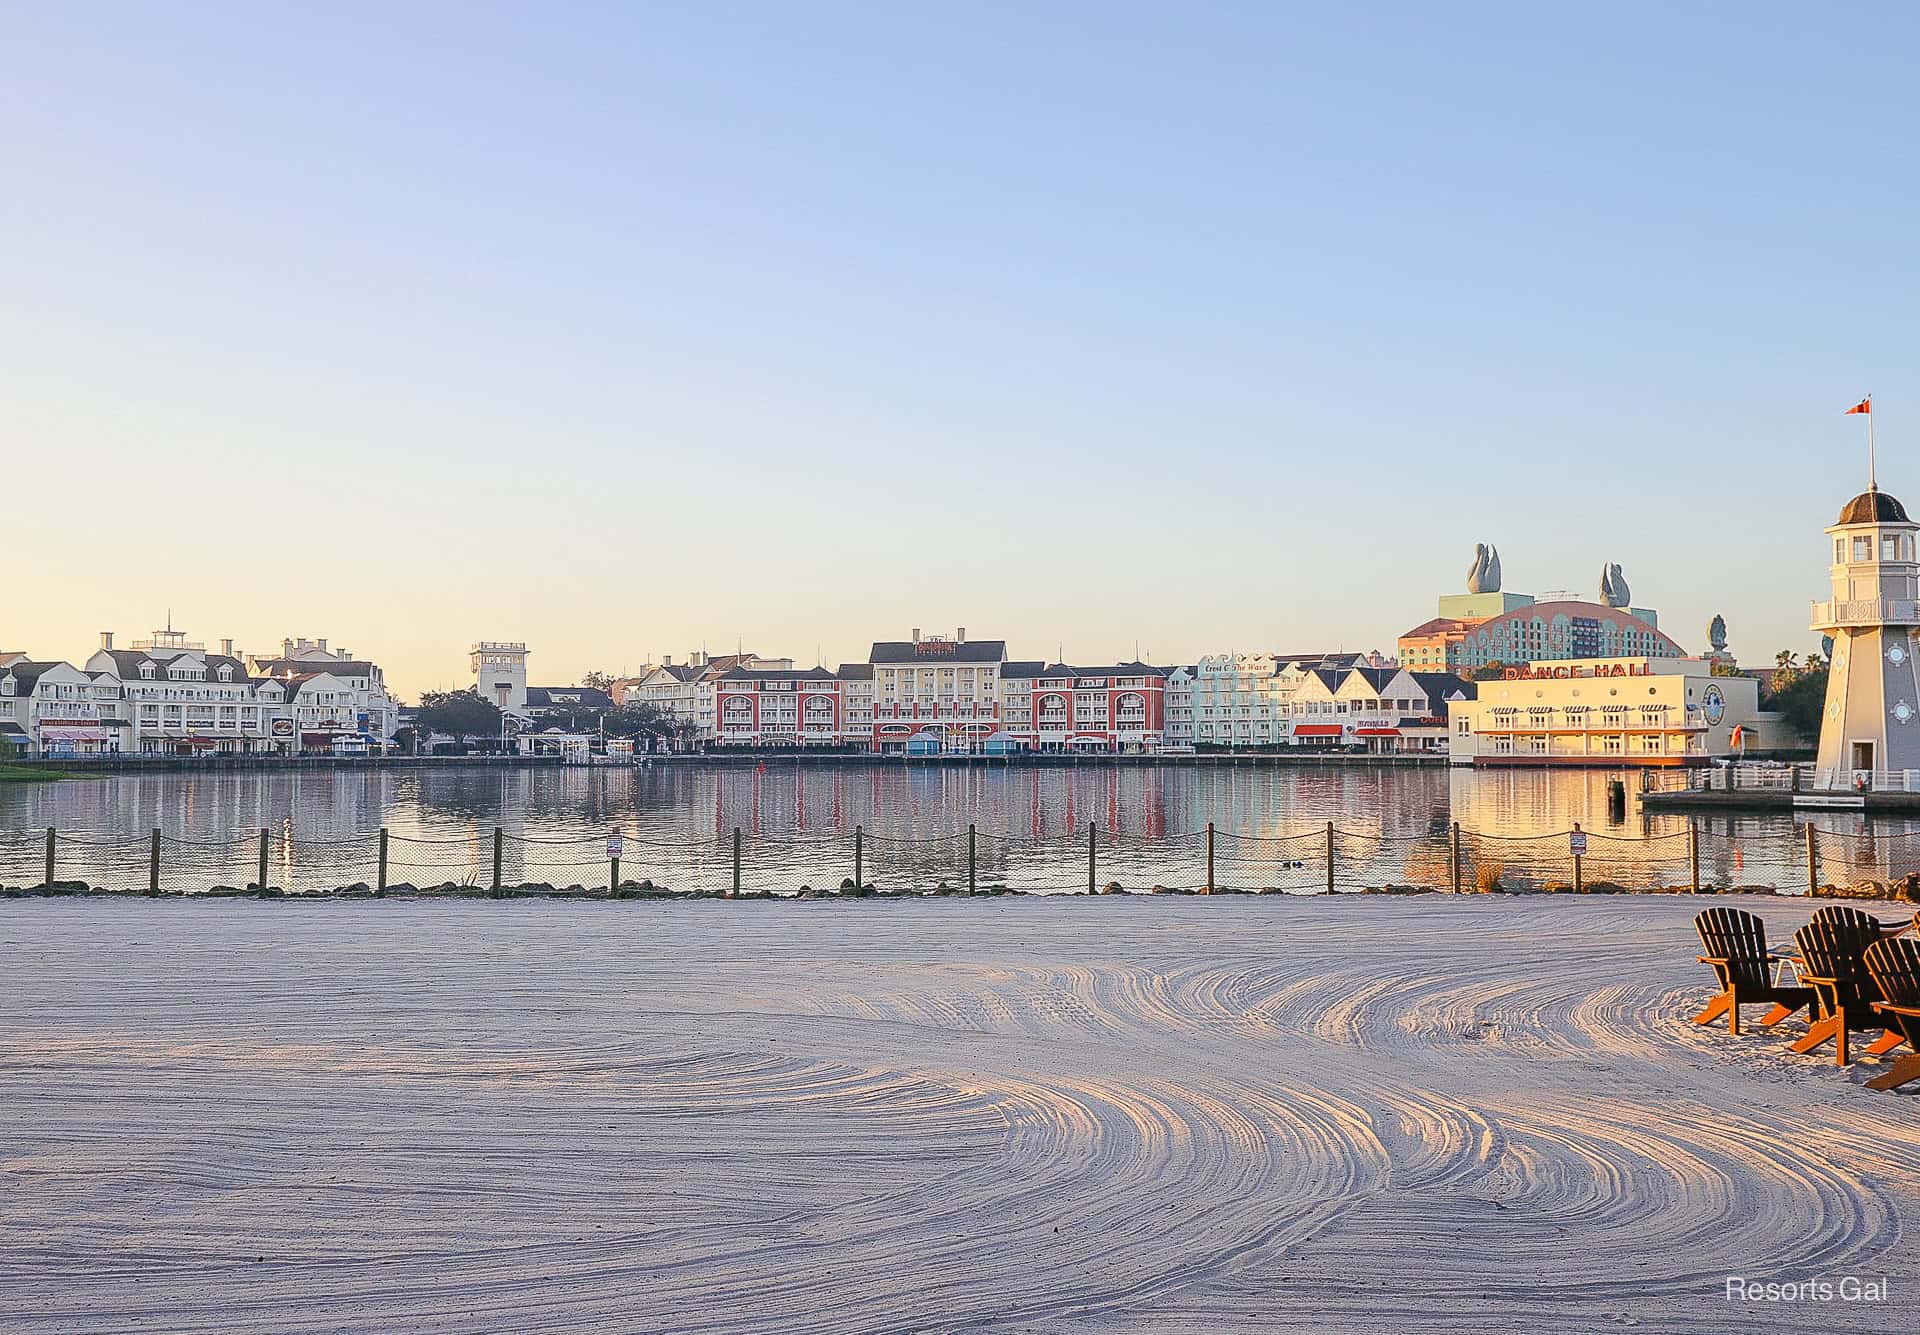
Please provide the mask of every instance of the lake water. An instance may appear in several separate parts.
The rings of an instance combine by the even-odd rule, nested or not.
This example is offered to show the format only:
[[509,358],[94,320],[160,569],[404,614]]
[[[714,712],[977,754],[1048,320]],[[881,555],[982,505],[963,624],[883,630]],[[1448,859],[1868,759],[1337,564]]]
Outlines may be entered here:
[[[253,879],[261,829],[268,829],[272,880],[298,889],[373,879],[379,829],[391,831],[390,881],[488,880],[496,825],[504,831],[502,869],[505,879],[606,884],[606,833],[623,832],[623,878],[647,877],[682,889],[731,883],[734,828],[741,830],[743,886],[776,889],[835,885],[853,873],[854,828],[862,829],[862,878],[883,885],[966,883],[968,825],[974,826],[975,879],[1038,890],[1085,890],[1091,824],[1096,880],[1135,889],[1206,882],[1206,825],[1215,825],[1215,884],[1305,891],[1325,887],[1329,820],[1337,886],[1449,883],[1449,823],[1463,825],[1463,861],[1522,884],[1572,877],[1566,833],[1576,821],[1590,832],[1587,879],[1685,884],[1690,874],[1685,817],[1640,813],[1630,772],[1627,820],[1609,823],[1605,773],[1527,769],[1164,767],[993,768],[769,765],[768,769],[686,762],[633,770],[611,768],[322,770],[139,774],[0,789],[0,882],[19,885],[41,879],[46,826],[59,828],[57,875],[105,884],[145,884],[152,829],[162,831],[163,881],[186,889]],[[1701,817],[1702,880],[1801,889],[1807,873],[1798,817],[1784,813]],[[1816,814],[1822,879],[1856,880],[1920,869],[1916,822]]]

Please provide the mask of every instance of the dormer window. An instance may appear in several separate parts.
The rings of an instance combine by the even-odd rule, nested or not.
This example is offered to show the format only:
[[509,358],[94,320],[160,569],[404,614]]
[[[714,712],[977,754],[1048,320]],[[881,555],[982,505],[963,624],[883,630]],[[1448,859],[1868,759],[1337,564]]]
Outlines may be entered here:
[[219,679],[223,682],[230,682],[232,678],[232,670],[231,665],[222,664],[218,671]]
[[155,665],[151,662],[144,662],[139,665],[139,671],[142,678],[152,680],[155,675]]

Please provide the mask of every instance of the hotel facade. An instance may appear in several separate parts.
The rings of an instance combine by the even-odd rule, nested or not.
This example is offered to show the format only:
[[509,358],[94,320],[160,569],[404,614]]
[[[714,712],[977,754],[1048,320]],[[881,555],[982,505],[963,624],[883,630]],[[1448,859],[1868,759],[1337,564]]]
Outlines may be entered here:
[[[113,632],[102,632],[100,646],[82,665],[11,657],[0,669],[0,740],[23,754],[74,758],[120,754],[198,757],[222,755],[366,754],[387,748],[399,716],[376,665],[335,653],[322,664],[238,656],[227,639],[215,653],[170,627],[124,648],[116,647]],[[271,664],[281,669],[271,676],[262,670]]]
[[1779,717],[1759,711],[1756,678],[1713,675],[1713,663],[1708,660],[1642,656],[1604,659],[1545,660],[1506,670],[1498,681],[1479,681],[1477,698],[1452,701],[1448,709],[1449,759],[1456,765],[1671,766],[1705,763],[1713,758],[1786,745]]

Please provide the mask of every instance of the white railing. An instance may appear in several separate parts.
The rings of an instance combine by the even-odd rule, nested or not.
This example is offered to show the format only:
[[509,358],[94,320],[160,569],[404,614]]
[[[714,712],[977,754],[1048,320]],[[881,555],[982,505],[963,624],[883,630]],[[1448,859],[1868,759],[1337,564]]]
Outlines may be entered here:
[[1841,768],[1817,770],[1814,776],[1814,786],[1817,791],[1838,791],[1920,793],[1920,770],[1874,771]]
[[1811,624],[1840,626],[1890,624],[1920,624],[1920,601],[1901,599],[1820,600],[1812,603]]
[[[1703,791],[1784,791],[1814,793],[1892,792],[1920,794],[1920,770],[1873,771],[1844,768],[1817,768],[1811,764],[1736,763],[1729,765],[1715,765],[1693,772],[1691,786]],[[1656,779],[1652,786],[1663,786]]]

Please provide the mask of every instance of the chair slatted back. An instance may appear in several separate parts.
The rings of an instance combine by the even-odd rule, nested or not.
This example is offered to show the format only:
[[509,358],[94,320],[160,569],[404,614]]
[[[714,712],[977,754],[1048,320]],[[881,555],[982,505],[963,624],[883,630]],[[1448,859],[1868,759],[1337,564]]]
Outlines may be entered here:
[[1694,922],[1704,948],[1703,954],[1710,959],[1724,960],[1726,964],[1714,966],[1721,973],[1723,986],[1738,986],[1744,989],[1766,988],[1771,982],[1763,922],[1758,916],[1740,909],[1716,905],[1696,915]]
[[1841,917],[1815,918],[1795,933],[1794,940],[1801,954],[1803,975],[1831,979],[1843,985],[1871,984],[1863,959],[1865,950],[1880,939],[1877,925],[1871,917],[1863,914],[1864,922]]
[[1868,946],[1864,954],[1864,961],[1883,998],[1892,1005],[1920,1006],[1920,942],[1910,937],[1897,937],[1878,941]]
[[1812,922],[1834,921],[1853,926],[1863,931],[1869,931],[1877,936],[1886,930],[1878,918],[1855,906],[1849,905],[1825,905],[1815,911]]

